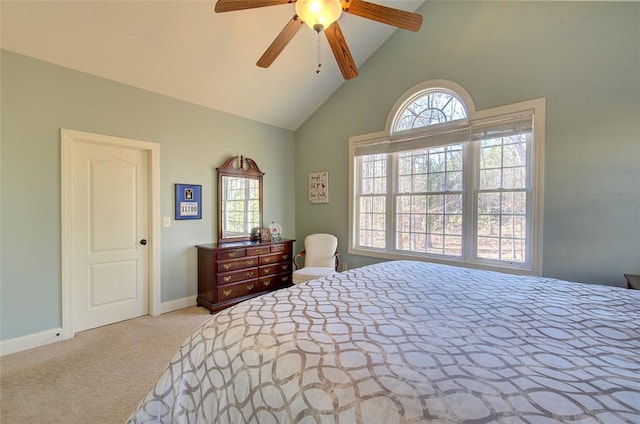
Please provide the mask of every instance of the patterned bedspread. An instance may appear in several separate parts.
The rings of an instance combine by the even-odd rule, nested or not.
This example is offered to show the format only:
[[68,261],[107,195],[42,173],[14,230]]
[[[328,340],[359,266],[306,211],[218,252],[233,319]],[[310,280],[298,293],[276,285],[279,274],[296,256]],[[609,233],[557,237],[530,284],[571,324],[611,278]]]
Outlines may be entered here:
[[254,298],[214,315],[186,340],[156,384],[131,415],[129,423],[385,423],[553,423],[640,423],[640,291],[597,285],[580,284],[545,278],[518,276],[410,261],[394,261],[363,267]]

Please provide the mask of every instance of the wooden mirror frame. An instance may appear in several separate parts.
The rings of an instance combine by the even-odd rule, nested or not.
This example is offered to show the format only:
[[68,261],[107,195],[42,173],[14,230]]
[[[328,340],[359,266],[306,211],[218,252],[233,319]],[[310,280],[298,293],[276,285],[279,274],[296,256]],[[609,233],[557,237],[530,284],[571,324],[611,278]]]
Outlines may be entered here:
[[218,243],[223,243],[252,240],[250,232],[242,236],[232,237],[224,237],[223,230],[223,176],[253,179],[258,180],[259,188],[259,228],[263,228],[263,172],[261,172],[255,161],[252,159],[241,156],[232,156],[221,167],[216,168],[218,176],[217,183],[218,207],[217,211],[218,219]]

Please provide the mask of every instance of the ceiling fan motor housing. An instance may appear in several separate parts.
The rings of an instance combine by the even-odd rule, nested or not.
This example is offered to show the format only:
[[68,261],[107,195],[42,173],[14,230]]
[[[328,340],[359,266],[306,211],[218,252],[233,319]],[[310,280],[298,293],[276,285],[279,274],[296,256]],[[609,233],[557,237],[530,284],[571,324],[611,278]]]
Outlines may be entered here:
[[340,0],[298,0],[295,4],[296,12],[306,24],[316,32],[320,32],[326,28],[338,19],[342,12],[342,5]]

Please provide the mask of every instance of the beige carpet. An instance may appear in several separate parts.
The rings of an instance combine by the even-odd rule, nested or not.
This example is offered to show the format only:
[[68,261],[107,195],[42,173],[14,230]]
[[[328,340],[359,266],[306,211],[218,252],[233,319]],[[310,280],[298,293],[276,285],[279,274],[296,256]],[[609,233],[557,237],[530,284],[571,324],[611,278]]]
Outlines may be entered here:
[[124,423],[129,415],[152,386],[181,344],[193,329],[210,317],[207,309],[192,307],[156,317],[146,316],[79,333],[72,339],[9,355],[0,358],[0,400],[1,408],[0,423],[5,424],[20,424],[33,423],[52,424],[56,423],[73,424]]

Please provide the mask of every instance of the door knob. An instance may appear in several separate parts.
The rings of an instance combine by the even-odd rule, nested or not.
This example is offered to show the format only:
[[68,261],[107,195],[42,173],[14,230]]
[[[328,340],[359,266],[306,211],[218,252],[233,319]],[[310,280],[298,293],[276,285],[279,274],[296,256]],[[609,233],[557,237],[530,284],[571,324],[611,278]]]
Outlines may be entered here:
[[147,244],[147,240],[145,239],[141,239],[140,242],[140,244],[144,246],[145,245]]

